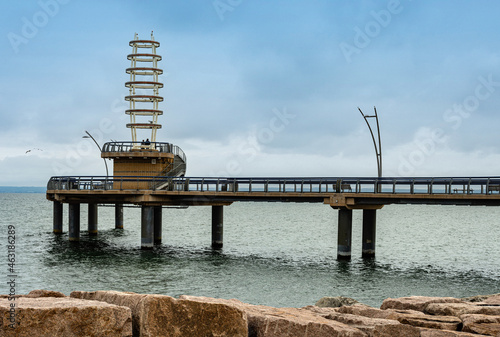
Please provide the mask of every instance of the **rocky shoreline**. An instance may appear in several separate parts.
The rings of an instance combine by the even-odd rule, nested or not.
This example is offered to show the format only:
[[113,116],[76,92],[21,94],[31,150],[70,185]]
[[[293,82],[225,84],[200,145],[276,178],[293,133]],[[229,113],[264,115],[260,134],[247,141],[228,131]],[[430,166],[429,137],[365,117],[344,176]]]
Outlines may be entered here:
[[111,291],[97,291],[93,292],[75,291],[68,296],[56,291],[36,290],[26,295],[0,295],[0,336],[32,337],[81,336],[183,336],[202,337],[206,336],[233,337],[301,336],[314,337],[339,336],[360,337],[376,336],[433,337],[500,336],[500,294],[459,299],[448,297],[429,297],[417,296],[386,299],[380,308],[369,307],[347,298],[322,298],[316,305],[299,308],[276,308],[267,306],[247,304],[234,299],[228,300],[204,297],[182,296],[175,298],[169,296]]

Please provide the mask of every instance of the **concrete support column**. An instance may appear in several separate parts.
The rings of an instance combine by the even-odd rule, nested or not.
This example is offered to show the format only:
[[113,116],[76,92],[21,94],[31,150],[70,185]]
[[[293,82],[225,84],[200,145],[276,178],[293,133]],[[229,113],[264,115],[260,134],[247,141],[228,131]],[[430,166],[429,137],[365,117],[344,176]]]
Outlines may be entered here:
[[94,203],[89,203],[88,206],[88,228],[89,236],[96,236],[98,232],[98,205]]
[[78,242],[80,239],[80,204],[78,203],[70,203],[69,206],[69,212],[68,210],[69,218],[69,241],[74,242]]
[[63,230],[63,205],[61,202],[55,201],[53,203],[53,233],[58,234],[62,234]]
[[115,229],[123,229],[123,204],[115,204]]
[[363,221],[362,244],[362,258],[371,258],[375,257],[376,227],[376,209],[363,209]]
[[151,206],[142,205],[141,210],[141,249],[152,249],[154,242],[154,208]]
[[345,208],[340,208],[338,215],[338,234],[337,257],[338,260],[351,260],[351,253],[352,231],[352,210]]
[[212,208],[212,249],[221,249],[223,246],[223,206],[215,206],[215,204]]
[[162,206],[155,206],[154,209],[154,244],[161,244],[162,240]]

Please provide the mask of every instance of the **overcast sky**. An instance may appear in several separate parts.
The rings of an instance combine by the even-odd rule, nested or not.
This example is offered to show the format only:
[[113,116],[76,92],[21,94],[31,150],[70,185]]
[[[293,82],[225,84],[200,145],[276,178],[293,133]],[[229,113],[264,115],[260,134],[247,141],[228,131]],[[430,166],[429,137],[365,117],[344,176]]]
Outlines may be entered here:
[[163,89],[159,93],[166,99],[159,105],[164,111],[157,140],[179,145],[188,155],[188,176],[377,176],[376,159],[370,133],[357,107],[370,115],[377,106],[381,128],[384,176],[500,176],[500,38],[500,2],[491,0],[461,1],[332,1],[286,1],[242,0],[156,1],[28,0],[22,1],[2,1],[0,5],[0,118],[0,185],[25,185],[44,186],[49,178],[56,175],[105,175],[104,163],[95,144],[82,137],[87,129],[101,144],[111,140],[131,140],[125,109],[127,55],[132,51],[129,42],[137,32],[140,38],[149,38],[152,29],[160,47]]

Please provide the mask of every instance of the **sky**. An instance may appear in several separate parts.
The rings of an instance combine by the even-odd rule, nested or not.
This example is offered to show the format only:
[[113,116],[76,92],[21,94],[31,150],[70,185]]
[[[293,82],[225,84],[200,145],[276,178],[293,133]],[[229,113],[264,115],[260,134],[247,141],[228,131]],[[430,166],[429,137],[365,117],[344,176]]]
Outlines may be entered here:
[[[370,116],[376,106],[379,119],[384,176],[500,176],[500,41],[498,37],[500,2],[491,0],[460,1],[398,0],[381,1],[313,0],[308,1],[222,0],[162,1],[156,0],[24,0],[0,2],[0,186],[44,186],[51,176],[105,175],[105,168],[98,149],[90,139],[82,138],[88,130],[101,145],[110,140],[130,141],[125,103],[129,45],[135,34],[147,40],[153,30],[163,60],[158,64],[163,70],[160,108],[165,112],[158,120],[163,125],[156,140],[181,146],[187,156],[187,177],[298,177],[377,176],[375,151],[370,132],[358,108]],[[372,128],[376,131],[375,118],[369,118]]]

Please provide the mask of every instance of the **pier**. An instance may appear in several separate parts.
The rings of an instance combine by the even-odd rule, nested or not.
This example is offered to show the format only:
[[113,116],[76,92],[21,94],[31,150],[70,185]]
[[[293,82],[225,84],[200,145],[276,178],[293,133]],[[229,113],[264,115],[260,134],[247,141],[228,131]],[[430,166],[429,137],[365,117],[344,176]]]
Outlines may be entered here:
[[162,206],[212,206],[212,248],[217,249],[223,248],[223,207],[236,202],[253,202],[322,203],[338,211],[337,259],[351,259],[352,233],[352,212],[359,209],[363,211],[362,256],[367,258],[375,256],[376,246],[376,211],[389,204],[461,205],[476,206],[500,206],[500,177],[427,177],[411,178],[393,177],[377,178],[355,177],[296,178],[261,178],[162,177],[128,176],[118,177],[66,176],[50,178],[47,187],[47,199],[53,201],[54,217],[53,230],[57,235],[63,232],[62,206],[68,203],[69,215],[69,241],[78,241],[80,233],[80,204],[89,204],[88,234],[97,235],[97,204],[115,205],[116,229],[125,227],[123,216],[123,205],[139,205],[141,209],[141,249],[149,249],[162,242],[161,232]]

